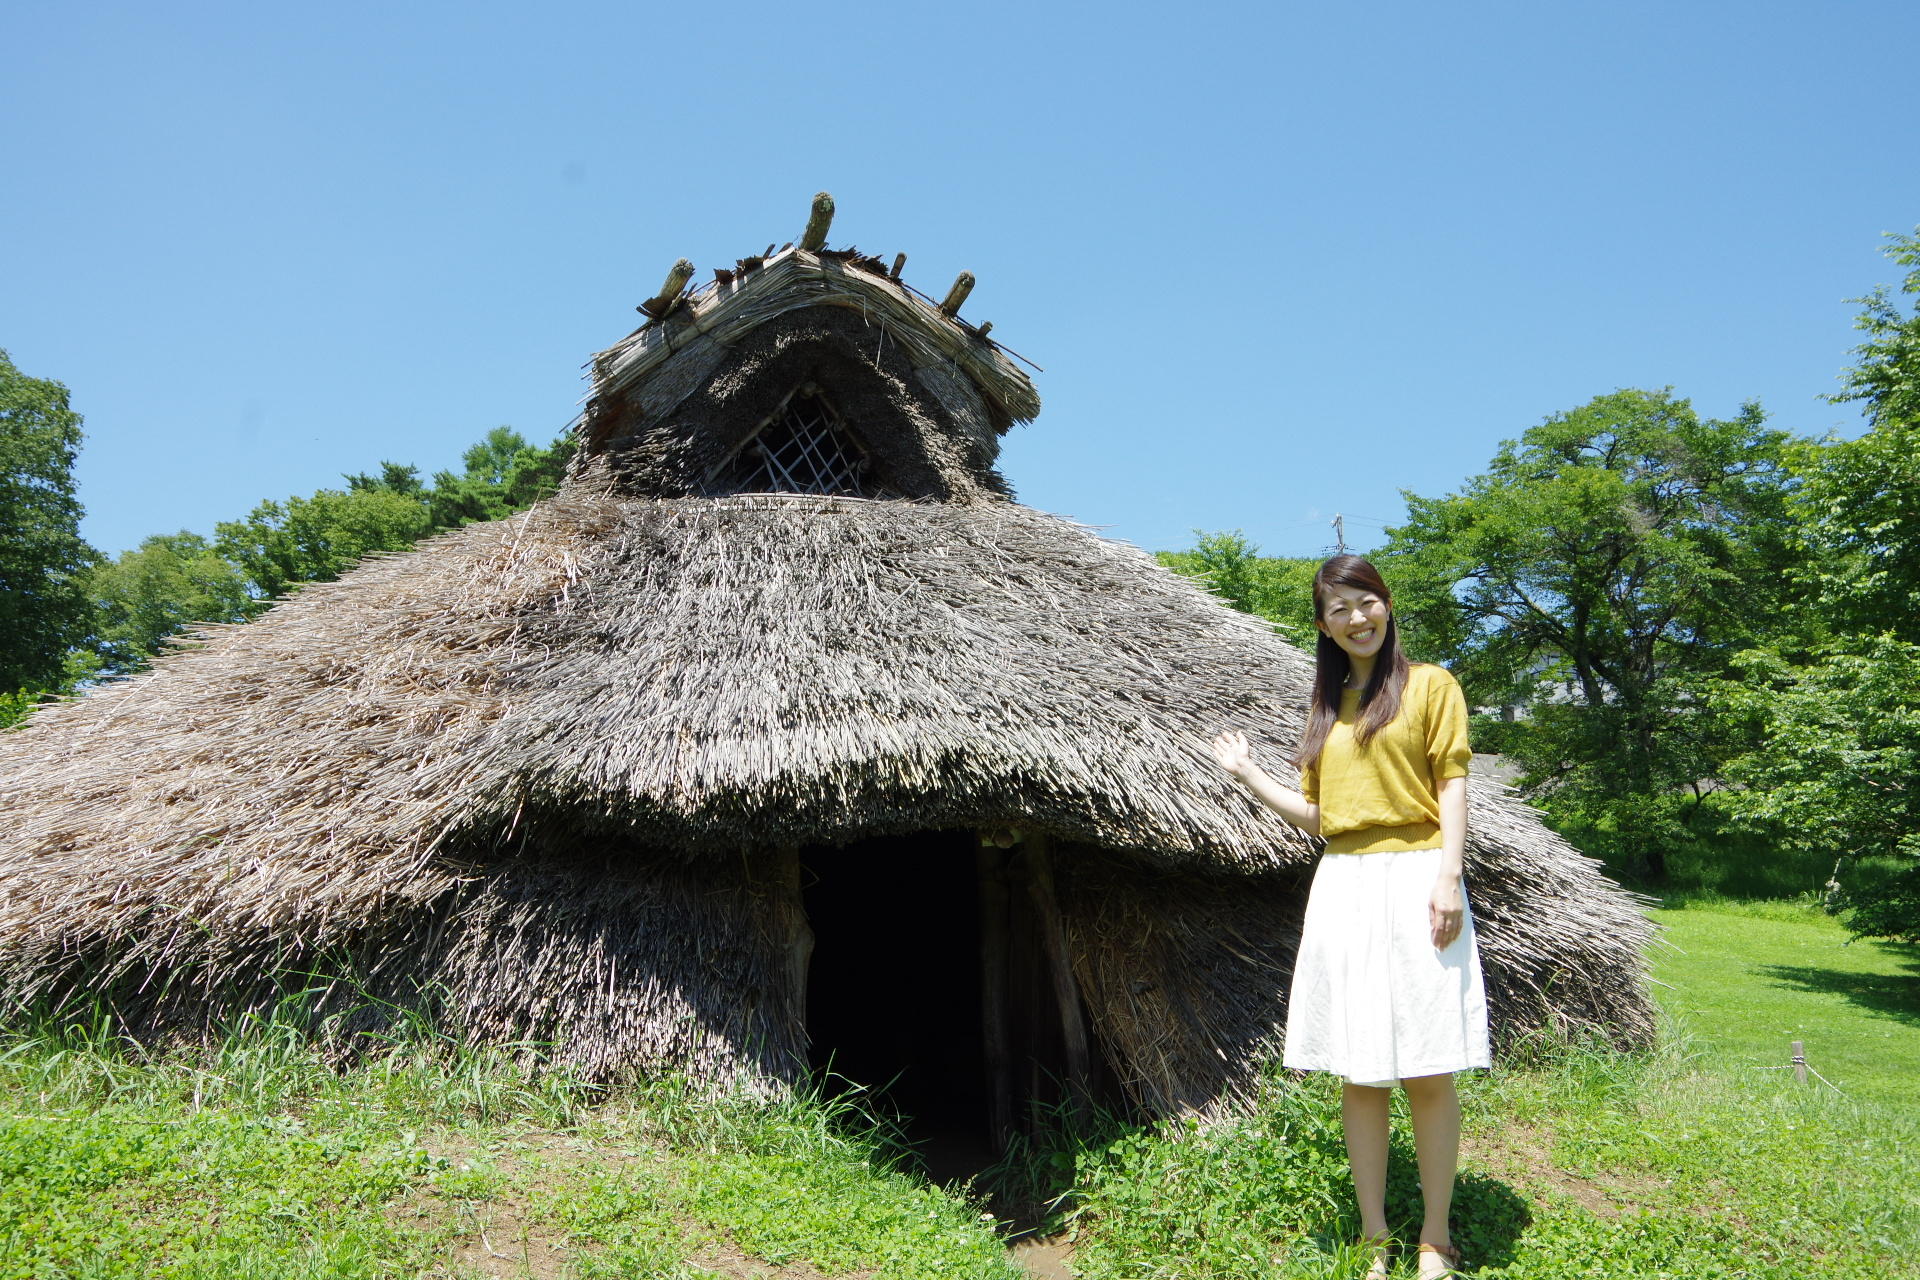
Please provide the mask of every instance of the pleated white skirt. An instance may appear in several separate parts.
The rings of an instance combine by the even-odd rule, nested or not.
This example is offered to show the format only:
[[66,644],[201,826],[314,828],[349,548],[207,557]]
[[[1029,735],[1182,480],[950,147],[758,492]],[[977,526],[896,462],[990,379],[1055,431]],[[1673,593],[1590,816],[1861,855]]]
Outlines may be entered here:
[[1433,947],[1428,906],[1442,856],[1438,848],[1403,852],[1322,855],[1313,882],[1292,983],[1282,1063],[1289,1068],[1334,1072],[1357,1084],[1389,1088],[1404,1079],[1491,1065],[1485,994],[1470,905],[1460,935],[1443,950]]

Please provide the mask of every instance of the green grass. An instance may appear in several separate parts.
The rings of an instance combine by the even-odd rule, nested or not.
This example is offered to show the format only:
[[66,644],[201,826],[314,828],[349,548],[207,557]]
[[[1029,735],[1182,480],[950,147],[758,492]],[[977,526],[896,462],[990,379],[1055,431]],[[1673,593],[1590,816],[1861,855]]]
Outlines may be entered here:
[[[1455,1236],[1478,1277],[1526,1280],[1566,1277],[1697,1277],[1862,1280],[1900,1273],[1920,1245],[1920,1217],[1910,1190],[1920,1183],[1920,1125],[1906,1108],[1859,1102],[1783,1082],[1703,1073],[1683,1051],[1628,1058],[1608,1051],[1558,1047],[1529,1069],[1500,1071],[1465,1082],[1466,1157],[1455,1200]],[[1073,1226],[1079,1236],[1078,1273],[1089,1280],[1319,1278],[1357,1275],[1356,1224],[1340,1138],[1335,1083],[1318,1077],[1274,1088],[1254,1117],[1227,1126],[1134,1132],[1087,1145],[1078,1158]],[[1420,1217],[1410,1133],[1397,1112],[1388,1210],[1401,1239],[1411,1238]]]
[[1702,902],[1654,913],[1672,946],[1655,953],[1654,975],[1669,987],[1658,992],[1661,1004],[1699,1052],[1721,1070],[1739,1075],[1787,1064],[1792,1040],[1803,1041],[1808,1063],[1847,1096],[1895,1105],[1911,1104],[1920,1074],[1920,947],[1869,940],[1850,941],[1842,925],[1813,905],[1785,902]]
[[300,1279],[527,1274],[597,1277],[704,1277],[716,1260],[743,1259],[831,1275],[868,1271],[905,1280],[1017,1277],[996,1234],[975,1208],[897,1169],[877,1127],[841,1105],[699,1097],[670,1083],[607,1096],[550,1074],[535,1075],[506,1058],[460,1053],[441,1043],[396,1044],[343,1072],[316,1059],[295,1026],[267,1023],[242,1028],[216,1049],[151,1055],[89,1027],[38,1028],[0,1045],[0,1280]]
[[[1655,1054],[1629,1055],[1578,1046],[1540,1044],[1527,1063],[1463,1079],[1466,1157],[1455,1200],[1455,1233],[1476,1275],[1524,1280],[1565,1277],[1861,1278],[1905,1274],[1920,1248],[1920,1118],[1909,1100],[1920,1035],[1912,1010],[1914,949],[1845,942],[1845,930],[1815,911],[1784,904],[1701,903],[1661,914],[1675,947],[1659,957],[1663,1006],[1685,1016]],[[1074,1161],[1081,1274],[1089,1280],[1351,1276],[1359,1272],[1350,1242],[1356,1233],[1332,1080],[1277,1081],[1255,1116],[1227,1126],[1113,1133],[1083,1144]],[[1396,1111],[1389,1209],[1403,1238],[1419,1223],[1406,1118]],[[1785,1062],[1787,1039],[1805,1038],[1813,1061],[1849,1089],[1846,1095],[1762,1066]]]
[[[979,1204],[906,1173],[888,1130],[841,1103],[703,1097],[671,1082],[608,1093],[449,1045],[422,1028],[342,1071],[318,1061],[291,1020],[248,1024],[214,1049],[150,1054],[91,1025],[16,1030],[0,1050],[0,1280],[303,1279],[497,1276],[678,1278],[784,1267],[783,1275],[1010,1279],[1018,1274]],[[1920,1250],[1920,1122],[1908,1090],[1920,1061],[1915,949],[1847,941],[1837,924],[1808,907],[1697,900],[1659,912],[1674,945],[1656,960],[1671,1031],[1658,1051],[1640,1056],[1544,1042],[1501,1070],[1464,1081],[1466,1141],[1454,1223],[1475,1274],[1493,1280],[1641,1277],[1854,1280],[1904,1273]],[[1215,1125],[1132,1126],[1111,1118],[1044,1136],[995,1174],[1005,1187],[1060,1199],[1054,1222],[1073,1233],[1083,1280],[1352,1277],[1360,1270],[1334,1081],[1275,1075],[1254,1115]],[[1406,1117],[1396,1112],[1389,1211],[1403,1236],[1418,1220]],[[1844,1094],[1774,1069],[1795,1037]]]

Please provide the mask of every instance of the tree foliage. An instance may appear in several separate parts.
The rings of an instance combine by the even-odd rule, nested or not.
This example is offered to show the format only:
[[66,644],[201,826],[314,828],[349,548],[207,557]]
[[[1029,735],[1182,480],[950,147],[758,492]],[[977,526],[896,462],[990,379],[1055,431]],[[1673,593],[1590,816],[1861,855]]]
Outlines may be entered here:
[[1916,298],[1911,314],[1903,314],[1884,286],[1858,301],[1864,307],[1855,324],[1868,338],[1853,352],[1859,361],[1843,375],[1844,391],[1831,398],[1837,402],[1861,402],[1870,428],[1858,439],[1831,442],[1808,457],[1804,509],[1807,537],[1822,554],[1818,586],[1836,621],[1850,629],[1876,631],[1913,616],[1914,602],[1920,599],[1920,234],[1891,236],[1887,255],[1907,270],[1901,291]]
[[89,610],[81,579],[97,554],[79,536],[81,511],[71,473],[82,438],[81,417],[70,408],[68,389],[59,382],[27,376],[0,350],[0,692],[39,691],[60,687],[65,676],[67,652],[84,637]]
[[1773,838],[1835,865],[1829,896],[1833,906],[1850,908],[1850,924],[1859,933],[1920,941],[1920,742],[1920,645],[1885,634],[1824,651],[1808,662],[1794,662],[1769,649],[1743,655],[1738,680],[1729,684],[1729,700],[1760,728],[1753,748],[1729,763],[1727,801],[1740,814],[1763,825]]
[[1499,449],[1486,472],[1441,499],[1408,494],[1409,520],[1393,530],[1383,560],[1409,631],[1455,669],[1475,704],[1519,704],[1530,711],[1526,732],[1512,736],[1524,783],[1564,832],[1628,873],[1655,878],[1664,875],[1668,848],[1691,838],[1705,788],[1723,756],[1725,722],[1708,696],[1732,655],[1769,635],[1796,555],[1790,508],[1789,436],[1766,427],[1757,405],[1728,420],[1705,419],[1667,391],[1622,390],[1550,418]]
[[257,602],[268,602],[306,582],[331,580],[369,554],[402,550],[432,531],[508,516],[556,490],[573,446],[569,437],[539,449],[508,427],[497,427],[463,454],[464,472],[437,472],[430,487],[421,482],[416,467],[383,460],[378,474],[345,474],[346,490],[322,489],[309,496],[263,502],[244,520],[218,524],[217,552],[242,571]]
[[194,623],[244,621],[305,583],[332,580],[370,554],[403,550],[438,529],[509,515],[556,489],[573,445],[567,437],[544,447],[532,446],[510,428],[500,426],[463,454],[463,472],[442,471],[427,485],[414,466],[382,461],[377,472],[345,475],[346,487],[261,502],[243,519],[218,523],[213,541],[187,531],[149,537],[137,548],[95,568],[87,579],[93,618],[92,648],[100,675],[120,675],[136,671],[173,636]]
[[564,437],[543,448],[532,445],[510,427],[497,427],[462,455],[463,472],[441,471],[434,475],[430,486],[421,482],[417,468],[382,461],[379,475],[361,473],[345,476],[351,492],[388,492],[419,499],[427,504],[431,526],[437,529],[502,518],[554,493],[563,477],[574,447],[571,437]]
[[242,573],[259,608],[305,583],[332,580],[372,552],[403,550],[432,530],[429,505],[421,499],[383,489],[321,490],[309,496],[260,503],[245,520],[221,522],[216,526],[218,553]]
[[92,647],[100,659],[102,675],[118,675],[138,669],[172,637],[194,623],[228,623],[245,621],[258,607],[243,573],[202,536],[183,531],[147,537],[138,548],[94,566],[87,583],[95,608]]
[[1883,287],[1864,298],[1857,327],[1867,334],[1835,400],[1862,402],[1870,429],[1860,437],[1808,448],[1799,459],[1805,480],[1797,511],[1809,555],[1801,575],[1819,607],[1801,619],[1798,633],[1747,655],[1731,694],[1757,729],[1749,749],[1728,763],[1727,773],[1738,785],[1727,802],[1772,840],[1833,862],[1832,901],[1849,909],[1849,923],[1859,933],[1920,941],[1920,654],[1914,625],[1920,589],[1920,236],[1892,236],[1887,255],[1907,269],[1901,291],[1917,300],[1905,315]]
[[1157,553],[1157,559],[1167,567],[1196,580],[1236,609],[1263,617],[1297,643],[1310,642],[1314,612],[1311,583],[1320,561],[1312,559],[1259,556],[1259,548],[1237,530],[1208,533],[1195,529],[1196,545],[1191,551]]

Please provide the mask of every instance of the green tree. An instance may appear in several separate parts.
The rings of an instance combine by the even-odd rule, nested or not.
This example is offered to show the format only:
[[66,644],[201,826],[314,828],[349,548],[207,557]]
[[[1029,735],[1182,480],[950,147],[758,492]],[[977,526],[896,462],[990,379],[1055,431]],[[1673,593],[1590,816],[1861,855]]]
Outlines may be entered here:
[[419,468],[383,460],[380,464],[380,474],[376,476],[365,473],[350,473],[343,477],[348,483],[350,492],[384,490],[408,496],[421,496],[426,488],[419,477]]
[[436,472],[428,499],[435,527],[453,527],[479,521],[503,518],[556,491],[574,447],[569,435],[542,449],[532,446],[514,430],[504,426],[492,429],[484,439],[463,454],[463,473]]
[[429,506],[422,498],[377,488],[344,491],[322,489],[307,497],[290,497],[284,504],[269,500],[258,505],[245,520],[218,523],[215,547],[220,556],[238,569],[249,583],[255,611],[306,582],[332,580],[366,556],[376,552],[404,550],[433,529]]
[[422,484],[416,467],[383,460],[378,474],[348,473],[346,490],[320,490],[309,497],[262,503],[245,520],[218,524],[216,549],[247,576],[260,600],[271,600],[303,582],[331,580],[367,554],[404,549],[429,532],[509,516],[557,490],[573,446],[568,436],[544,448],[532,447],[515,430],[497,427],[463,454],[464,472],[437,472],[431,486]]
[[1900,291],[1917,299],[1905,315],[1883,286],[1864,298],[1857,325],[1867,336],[1834,401],[1862,403],[1869,426],[1863,436],[1806,448],[1798,459],[1806,481],[1798,500],[1810,556],[1804,576],[1818,603],[1801,637],[1744,655],[1744,684],[1733,693],[1758,730],[1754,748],[1729,763],[1727,775],[1741,784],[1726,801],[1770,840],[1835,865],[1830,901],[1848,907],[1848,921],[1857,933],[1920,940],[1920,627],[1920,416],[1920,235],[1892,235],[1887,255],[1906,269]]
[[67,651],[85,636],[89,606],[83,587],[84,572],[97,556],[77,532],[82,509],[75,494],[72,470],[82,438],[81,417],[70,408],[68,388],[55,381],[30,377],[20,372],[5,351],[0,351],[0,692],[41,691],[59,688],[67,678]]
[[1828,901],[1834,908],[1849,908],[1849,924],[1858,933],[1920,942],[1920,728],[1920,645],[1884,634],[1826,650],[1807,662],[1792,662],[1771,649],[1743,654],[1739,681],[1729,692],[1736,707],[1760,727],[1757,746],[1728,764],[1728,803],[1741,815],[1762,825],[1770,838],[1834,866]]
[[137,670],[162,648],[168,638],[195,622],[229,623],[247,620],[257,607],[244,576],[236,566],[220,556],[208,540],[190,532],[147,537],[138,548],[95,566],[88,577],[88,591],[94,602],[95,626],[92,648],[100,657],[103,675],[123,675]]
[[1853,352],[1859,361],[1843,374],[1843,390],[1831,400],[1862,403],[1870,429],[1856,440],[1831,442],[1809,456],[1803,502],[1809,539],[1823,555],[1819,588],[1840,625],[1873,633],[1913,617],[1915,600],[1920,598],[1920,228],[1915,235],[1891,235],[1887,255],[1906,269],[1901,291],[1916,298],[1911,314],[1903,314],[1884,286],[1858,301],[1863,309],[1855,324],[1868,338]]
[[368,554],[403,550],[436,529],[509,515],[557,489],[572,447],[570,438],[536,449],[507,427],[496,428],[463,455],[463,473],[441,472],[429,487],[416,467],[384,460],[376,472],[344,475],[347,487],[260,503],[245,519],[219,523],[213,542],[188,532],[150,537],[138,548],[96,568],[88,579],[97,614],[91,646],[100,674],[119,675],[138,670],[174,634],[190,623],[244,621],[305,582],[332,580]]
[[1296,642],[1310,643],[1314,610],[1311,595],[1311,580],[1320,562],[1313,559],[1259,556],[1259,549],[1238,530],[1209,533],[1195,529],[1196,545],[1191,551],[1156,553],[1160,564],[1198,581],[1234,608],[1263,617]]
[[1710,780],[1729,750],[1729,724],[1708,696],[1733,654],[1762,640],[1778,619],[1789,568],[1798,562],[1790,509],[1789,436],[1767,428],[1754,404],[1729,421],[1704,419],[1667,391],[1622,390],[1550,418],[1501,448],[1486,471],[1454,494],[1431,499],[1408,494],[1409,520],[1390,532],[1383,560],[1402,617],[1430,652],[1453,665],[1473,703],[1522,705],[1530,712],[1525,731],[1510,738],[1528,788],[1563,833],[1628,874],[1657,879],[1666,875],[1668,849],[1693,840]]

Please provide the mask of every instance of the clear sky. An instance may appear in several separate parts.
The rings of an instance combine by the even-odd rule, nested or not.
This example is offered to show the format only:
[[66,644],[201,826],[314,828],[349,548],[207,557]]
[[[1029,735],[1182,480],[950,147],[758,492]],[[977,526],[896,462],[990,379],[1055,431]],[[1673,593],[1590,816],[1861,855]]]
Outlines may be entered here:
[[707,269],[798,235],[816,189],[837,197],[833,244],[908,255],[907,280],[937,295],[963,267],[980,278],[964,314],[1040,365],[1044,413],[1009,437],[1002,465],[1023,500],[1152,549],[1190,546],[1193,529],[1241,529],[1271,554],[1317,554],[1338,511],[1363,547],[1403,514],[1399,491],[1449,492],[1533,422],[1620,386],[1671,387],[1716,417],[1758,398],[1778,425],[1805,433],[1859,429],[1852,407],[1823,404],[1855,340],[1849,299],[1896,277],[1880,236],[1920,224],[1920,5],[1911,0],[1293,4],[502,4],[16,3],[4,27],[4,196],[0,198],[0,342],[25,372],[66,382],[89,434],[78,472],[89,540],[113,553],[152,533],[196,529],[391,459],[437,470],[499,423],[545,441],[576,412],[583,360],[627,332],[677,256]]

